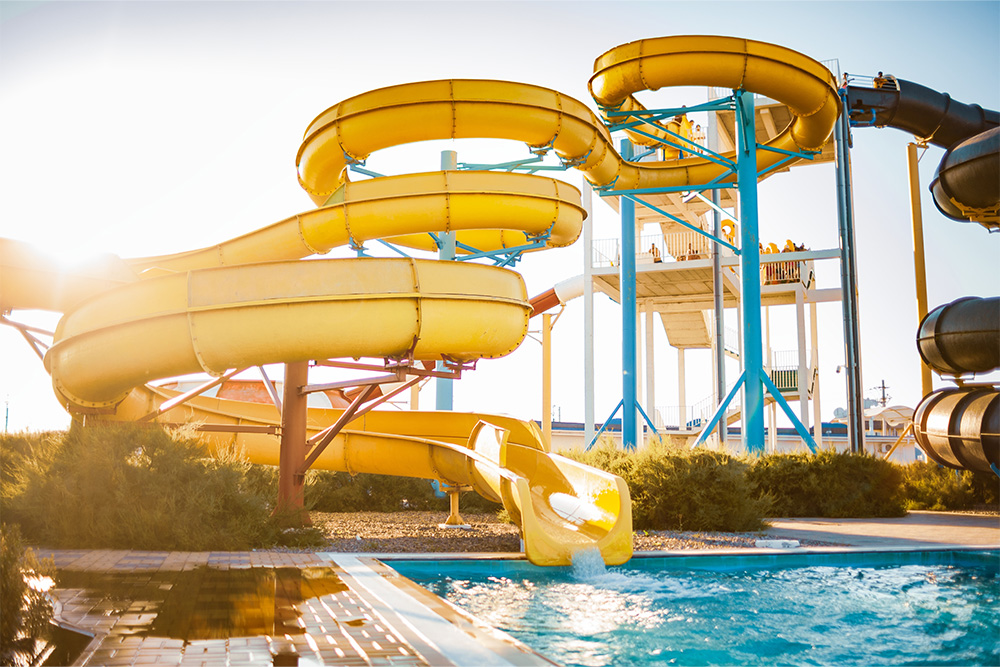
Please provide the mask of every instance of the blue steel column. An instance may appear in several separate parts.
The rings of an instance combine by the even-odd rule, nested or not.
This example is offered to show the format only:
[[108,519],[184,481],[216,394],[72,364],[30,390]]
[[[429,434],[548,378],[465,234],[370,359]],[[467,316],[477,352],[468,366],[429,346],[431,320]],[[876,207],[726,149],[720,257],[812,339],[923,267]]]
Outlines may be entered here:
[[761,304],[757,188],[757,169],[755,127],[755,111],[753,94],[743,90],[735,92],[736,111],[739,145],[737,153],[737,170],[740,210],[741,250],[741,280],[743,307],[743,353],[745,374],[743,409],[746,415],[746,431],[743,435],[744,445],[749,453],[763,453],[765,444],[763,406],[761,318]]
[[[621,196],[620,201],[621,226],[620,279],[620,296],[622,312],[622,370],[623,374],[622,437],[623,447],[627,450],[635,449],[637,444],[637,417],[636,413],[637,377],[636,323],[637,319],[636,288],[636,243],[635,202],[625,196]],[[626,160],[630,160],[633,154],[632,145],[627,139],[621,142],[621,155]]]
[[841,115],[835,126],[837,198],[841,256],[841,277],[847,383],[848,424],[847,429],[850,448],[853,453],[864,452],[863,396],[861,380],[860,337],[858,318],[856,261],[854,238],[854,220],[851,167],[850,162],[850,133],[846,99],[842,99]]
[[[448,378],[436,378],[435,404],[436,410],[453,410],[453,380]],[[450,231],[440,234],[439,260],[446,261],[454,260],[456,255],[456,232]],[[442,171],[457,170],[457,151],[441,151],[441,167]],[[437,362],[437,370],[444,370],[443,362]]]

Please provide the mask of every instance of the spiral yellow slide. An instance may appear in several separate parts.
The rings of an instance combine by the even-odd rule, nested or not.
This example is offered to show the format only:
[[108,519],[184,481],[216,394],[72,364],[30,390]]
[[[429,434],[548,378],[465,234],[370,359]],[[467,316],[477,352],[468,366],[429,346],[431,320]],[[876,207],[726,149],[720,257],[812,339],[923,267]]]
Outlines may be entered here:
[[[297,156],[299,181],[318,208],[211,247],[173,255],[124,260],[111,257],[79,274],[61,275],[25,244],[0,239],[0,310],[38,308],[65,312],[44,361],[59,400],[72,412],[120,420],[142,419],[177,394],[146,382],[196,372],[220,375],[232,369],[267,364],[354,357],[465,362],[508,355],[524,340],[531,309],[521,277],[511,270],[469,263],[371,258],[302,261],[338,246],[380,239],[413,249],[436,250],[430,233],[455,232],[459,246],[486,251],[517,247],[542,237],[547,248],[574,243],[584,217],[579,191],[561,181],[533,175],[500,172],[446,171],[347,181],[347,167],[380,149],[421,140],[472,137],[520,140],[537,152],[553,149],[564,162],[583,171],[594,185],[621,188],[671,186],[706,182],[722,173],[721,165],[698,158],[633,164],[618,156],[604,123],[581,102],[538,86],[500,81],[451,80],[407,84],[364,93],[327,109],[309,125]],[[621,479],[552,454],[535,424],[500,416],[463,413],[372,411],[349,422],[314,462],[315,468],[419,477],[470,487],[505,506],[520,523],[528,559],[540,565],[568,564],[576,551],[597,547],[608,564],[624,563],[631,555],[631,512],[628,488]],[[670,37],[625,44],[599,57],[589,86],[602,112],[642,109],[632,93],[666,86],[699,84],[753,90],[788,104],[796,120],[770,144],[779,150],[818,149],[828,139],[839,109],[833,76],[814,60],[780,47],[727,37]],[[281,422],[277,407],[201,396],[162,412],[160,421],[267,427]],[[257,463],[278,463],[278,440],[262,432],[217,434],[217,445],[240,444]],[[343,411],[310,409],[308,429],[313,434],[337,421]],[[762,170],[784,155],[762,150],[757,160]],[[670,127],[651,122],[646,130],[654,134]]]

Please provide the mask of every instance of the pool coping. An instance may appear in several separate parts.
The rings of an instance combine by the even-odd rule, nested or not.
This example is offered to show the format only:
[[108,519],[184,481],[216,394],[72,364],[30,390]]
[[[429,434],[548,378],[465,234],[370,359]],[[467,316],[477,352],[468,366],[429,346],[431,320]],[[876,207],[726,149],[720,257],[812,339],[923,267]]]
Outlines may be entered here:
[[[724,548],[642,551],[633,552],[632,558],[681,558],[697,556],[769,555],[778,554],[845,554],[942,551],[981,551],[1000,550],[1000,543],[995,544],[947,544],[904,546],[817,546],[785,548],[739,547]],[[465,552],[411,553],[359,552],[350,554],[335,552],[318,552],[318,555],[334,557],[348,555],[364,558],[372,558],[382,561],[405,560],[441,560],[445,561],[466,560],[527,560],[526,556],[519,552]]]

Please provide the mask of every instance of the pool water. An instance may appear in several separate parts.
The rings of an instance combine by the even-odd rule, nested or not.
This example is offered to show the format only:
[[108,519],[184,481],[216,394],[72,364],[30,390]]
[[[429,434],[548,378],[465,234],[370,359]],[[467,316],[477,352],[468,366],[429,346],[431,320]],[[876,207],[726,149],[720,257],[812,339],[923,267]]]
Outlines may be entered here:
[[927,665],[1000,665],[1000,553],[993,551],[964,552],[952,551],[881,554],[803,554],[792,556],[728,556],[634,559],[624,566],[605,569],[596,553],[575,561],[574,568],[537,568],[524,562],[476,561],[444,562],[392,561],[389,565],[407,577],[564,665]]

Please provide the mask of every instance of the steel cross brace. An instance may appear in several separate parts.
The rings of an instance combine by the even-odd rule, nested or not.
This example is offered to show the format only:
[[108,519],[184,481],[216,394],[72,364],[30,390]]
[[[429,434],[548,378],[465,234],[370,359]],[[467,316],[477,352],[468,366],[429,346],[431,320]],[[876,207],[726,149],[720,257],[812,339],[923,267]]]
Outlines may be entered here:
[[603,197],[630,194],[651,194],[684,193],[695,191],[727,189],[732,189],[737,186],[733,183],[724,183],[720,180],[731,175],[735,172],[724,172],[705,184],[695,185],[671,186],[655,188],[629,189],[614,189],[614,182],[601,186],[594,186],[593,189]]
[[405,258],[412,258],[408,254],[401,250],[393,244],[382,239],[376,239],[378,243],[379,243]]
[[636,117],[653,114],[663,114],[667,116],[673,116],[704,111],[729,110],[734,110],[733,96],[730,96],[688,107],[668,108],[637,111],[620,111],[610,110],[611,108],[605,107],[606,114],[609,118],[632,117]]
[[[586,451],[590,450],[610,424],[619,410],[623,407],[624,399],[620,399],[610,415],[595,435],[591,442],[586,446]],[[654,434],[659,435],[658,431],[650,419],[640,405],[636,402],[636,407]]]
[[[791,409],[784,397],[774,384],[768,374],[761,368],[760,377],[768,392],[774,399],[791,422],[796,431],[813,453],[817,452],[815,441],[812,436]],[[700,433],[693,446],[697,447],[705,442],[710,434],[724,417],[726,410],[740,388],[746,383],[746,371],[744,371],[730,390],[726,397],[719,405],[705,426]]]
[[[641,135],[653,140],[660,144],[667,145],[690,152],[690,148],[691,140],[685,138],[663,127],[657,127],[662,131],[686,143],[688,145],[682,145],[675,142],[671,142],[651,134],[643,130],[637,129],[639,125],[648,123],[638,122],[612,126],[608,129],[625,129]],[[735,169],[735,163],[727,157],[708,148],[699,145],[699,150],[702,156],[716,163],[731,169]],[[633,161],[645,155],[644,154],[634,157]]]
[[304,475],[326,448],[348,423],[360,417],[421,381],[421,377],[417,376],[408,380],[391,392],[369,402],[370,397],[381,383],[395,381],[391,379],[384,379],[380,382],[369,384],[362,392],[358,394],[333,425],[322,431],[308,440],[307,444],[314,445],[296,475]]
[[166,412],[185,403],[191,399],[200,395],[210,389],[221,384],[232,377],[247,369],[245,368],[233,369],[195,388],[166,401],[160,405],[157,409],[139,418],[137,422],[144,422],[149,421]]
[[723,240],[716,237],[712,234],[695,226],[688,222],[661,209],[649,203],[634,195],[622,195],[629,199],[650,209],[705,237],[714,242],[724,246],[732,250],[737,256],[740,255],[740,250],[731,244]]
[[32,349],[40,359],[44,361],[44,354],[51,346],[34,336],[35,333],[54,338],[54,333],[48,331],[43,329],[27,325],[10,320],[4,316],[0,316],[0,324],[2,324],[17,329]]
[[[399,372],[420,377],[432,377],[450,379],[460,379],[463,370],[474,370],[476,363],[468,364],[457,363],[444,359],[444,363],[451,371],[434,369],[433,362],[424,362],[425,368],[418,368],[414,366],[414,359],[405,359],[401,361],[386,359],[383,366],[353,362],[326,360],[313,362],[317,366],[321,366],[354,370]],[[430,364],[429,369],[426,364]]]
[[458,163],[459,170],[484,171],[502,170],[507,172],[518,170],[534,171],[541,170],[549,170],[564,171],[564,167],[552,165],[545,165],[537,164],[542,161],[543,157],[533,153],[534,157],[501,163],[490,164],[482,163]]
[[368,169],[363,166],[365,162],[361,162],[349,163],[349,169],[352,171],[375,178],[380,178],[385,176],[385,175]]
[[632,129],[644,125],[652,125],[663,119],[677,115],[661,111],[645,112],[613,112],[613,114],[608,114],[610,118],[612,115],[630,119],[622,122],[606,124],[607,129],[611,132]]
[[[487,251],[476,251],[460,257],[456,257],[456,261],[468,261],[481,258],[490,258],[496,266],[503,267],[519,261],[523,252],[544,247],[546,242],[550,237],[550,231],[534,236],[526,235],[528,243],[510,248]],[[468,250],[476,250],[463,244],[462,247]]]
[[[680,143],[663,139],[643,130],[631,127],[630,131],[648,138],[655,141],[659,144],[672,147],[684,152],[693,153],[691,146],[693,142],[665,128],[659,127],[660,130],[686,143]],[[720,165],[729,169],[734,169],[735,163],[724,156],[711,150],[699,145],[699,155],[710,161]],[[648,153],[645,153],[630,160],[634,161]]]

